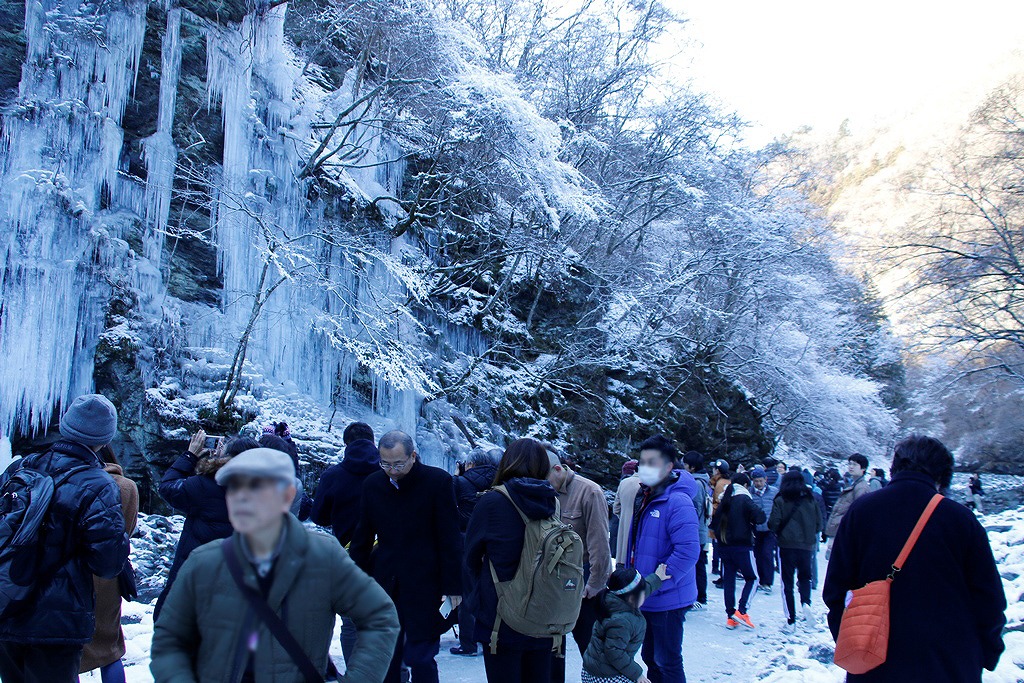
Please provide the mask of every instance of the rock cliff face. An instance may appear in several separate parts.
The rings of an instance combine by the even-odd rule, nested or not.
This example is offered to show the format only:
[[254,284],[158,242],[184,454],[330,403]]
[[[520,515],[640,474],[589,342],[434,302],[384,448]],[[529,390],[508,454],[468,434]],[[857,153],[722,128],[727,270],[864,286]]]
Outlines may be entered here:
[[[85,3],[57,0],[30,3],[0,0],[0,100],[4,107],[0,170],[0,346],[7,366],[0,389],[0,432],[13,435],[16,454],[52,441],[56,416],[71,396],[94,389],[113,398],[120,415],[119,453],[143,492],[143,510],[166,511],[153,491],[163,471],[198,426],[217,434],[260,431],[269,421],[288,420],[307,465],[308,484],[341,453],[340,432],[348,419],[366,419],[377,429],[402,428],[414,434],[428,463],[448,467],[469,448],[467,437],[502,445],[509,435],[531,433],[570,453],[590,475],[612,484],[627,450],[657,430],[673,434],[683,447],[734,460],[758,460],[774,448],[756,409],[743,391],[707,361],[682,360],[672,372],[598,360],[558,370],[555,380],[528,388],[516,381],[524,366],[543,368],[549,354],[564,353],[564,338],[600,348],[607,333],[586,322],[599,306],[600,283],[583,271],[570,279],[512,285],[502,323],[477,306],[478,316],[442,316],[456,305],[428,300],[410,274],[435,255],[428,236],[395,228],[400,219],[375,197],[403,197],[405,182],[420,167],[401,150],[401,128],[365,138],[358,162],[327,177],[302,177],[318,121],[330,121],[358,97],[350,83],[353,64],[300,62],[291,33],[309,30],[283,6],[248,14],[245,2],[181,2],[172,9],[144,0]],[[502,357],[490,352],[496,338],[507,342],[530,339]],[[495,286],[474,284],[482,292],[495,296]]]

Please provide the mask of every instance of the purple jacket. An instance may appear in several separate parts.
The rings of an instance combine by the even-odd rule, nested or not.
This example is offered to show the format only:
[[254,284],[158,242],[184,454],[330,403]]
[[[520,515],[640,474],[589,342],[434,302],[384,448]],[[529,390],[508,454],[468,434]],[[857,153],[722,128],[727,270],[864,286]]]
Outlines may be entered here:
[[[698,494],[697,483],[689,473],[677,469],[678,480],[654,495],[652,499],[640,508],[634,518],[625,565],[634,567],[644,576],[653,573],[659,564],[667,562],[670,578],[644,602],[642,611],[659,612],[691,606],[697,599],[695,568],[700,552],[698,519],[692,498]],[[637,498],[643,495],[643,488]]]

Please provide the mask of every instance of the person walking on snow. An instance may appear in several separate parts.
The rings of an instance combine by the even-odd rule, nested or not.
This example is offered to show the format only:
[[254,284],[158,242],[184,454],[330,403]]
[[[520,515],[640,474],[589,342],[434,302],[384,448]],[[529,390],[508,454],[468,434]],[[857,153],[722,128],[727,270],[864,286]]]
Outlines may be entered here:
[[[748,613],[749,599],[757,580],[752,563],[754,531],[757,525],[767,522],[766,514],[753,502],[748,487],[751,480],[744,474],[734,476],[731,486],[725,492],[713,518],[711,527],[718,539],[722,560],[722,576],[727,617],[726,626],[731,630],[741,625],[751,629],[756,628]],[[743,576],[744,584],[737,607],[735,593],[735,580],[737,572]]]
[[[754,535],[754,554],[759,583],[758,590],[763,593],[771,593],[773,587],[776,562],[777,546],[776,537],[765,522],[757,526]],[[750,490],[753,502],[766,516],[770,515],[775,498],[779,491],[777,487],[768,484],[766,473],[762,468],[758,467],[752,471],[751,480],[752,486]]]
[[[0,480],[0,486],[6,486],[15,473],[24,468],[46,473],[58,482],[35,549],[42,578],[27,601],[9,605],[0,619],[0,678],[5,682],[73,683],[77,681],[84,645],[92,639],[95,628],[94,576],[109,579],[118,575],[128,558],[129,550],[120,490],[96,453],[117,434],[117,411],[110,401],[99,394],[76,397],[60,420],[61,439],[43,454],[29,456],[11,464]],[[5,571],[3,581],[14,581],[10,572]],[[12,587],[0,584],[1,591]]]
[[704,457],[700,452],[690,451],[683,455],[683,466],[693,477],[698,486],[698,496],[693,499],[694,504],[698,517],[698,527],[700,547],[700,554],[695,567],[695,575],[697,591],[697,598],[691,609],[695,611],[707,609],[708,563],[709,526],[711,520],[713,491],[708,474],[704,470]]
[[583,657],[582,683],[652,683],[635,660],[645,638],[647,625],[641,609],[646,599],[660,588],[662,582],[671,578],[668,574],[667,565],[661,564],[654,573],[643,578],[636,569],[624,568],[616,570],[609,578],[607,586],[599,596],[594,634]]
[[834,539],[837,534],[843,517],[854,501],[872,492],[870,481],[867,476],[868,462],[867,458],[859,453],[855,453],[848,458],[847,476],[850,483],[844,488],[832,509],[826,526],[825,533],[829,540],[829,544],[826,550],[826,560],[830,557]]
[[793,469],[782,478],[779,493],[775,498],[768,522],[768,526],[778,538],[780,561],[780,574],[784,589],[784,606],[789,630],[795,629],[796,619],[794,588],[794,572],[797,576],[804,625],[808,628],[813,626],[814,616],[811,604],[811,592],[813,551],[816,547],[822,528],[822,519],[818,505],[801,472]]

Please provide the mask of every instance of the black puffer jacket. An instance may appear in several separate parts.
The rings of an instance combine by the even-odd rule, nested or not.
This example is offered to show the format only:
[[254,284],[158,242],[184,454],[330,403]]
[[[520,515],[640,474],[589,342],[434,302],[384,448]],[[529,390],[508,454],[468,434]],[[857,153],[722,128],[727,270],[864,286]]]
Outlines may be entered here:
[[358,520],[364,480],[371,474],[380,470],[380,458],[377,448],[371,440],[359,439],[346,446],[343,461],[326,469],[321,476],[316,490],[310,518],[316,524],[323,527],[329,527],[342,546],[347,546],[351,542]]
[[[748,547],[753,547],[753,533],[757,525],[767,523],[767,514],[755,503],[747,490],[737,484],[732,484],[733,492],[727,510],[720,504],[715,513],[710,527],[721,544],[729,546]],[[723,515],[724,510],[728,515]]]
[[0,621],[0,640],[28,644],[62,645],[83,644],[90,641],[95,627],[95,613],[93,577],[112,578],[120,572],[128,556],[129,550],[119,489],[112,477],[103,470],[103,464],[92,450],[79,444],[61,441],[57,443],[46,453],[28,457],[24,464],[56,476],[78,466],[89,465],[93,467],[73,475],[57,489],[43,533],[43,567],[60,567],[52,581],[41,587],[41,595],[28,603],[29,610],[17,610]]
[[465,532],[472,513],[481,494],[490,489],[498,469],[492,465],[480,465],[467,470],[464,475],[458,476],[453,479],[456,492],[456,499],[459,510],[460,520],[460,529]]
[[158,615],[170,588],[179,570],[193,550],[211,541],[231,536],[233,530],[228,517],[224,488],[217,484],[213,476],[196,474],[196,458],[187,452],[178,458],[165,474],[159,486],[159,493],[168,504],[185,515],[185,520],[165,586],[158,600],[154,618]]
[[[465,559],[470,579],[464,607],[471,610],[476,620],[475,640],[488,645],[497,613],[497,596],[490,572],[492,562],[499,581],[511,581],[518,569],[524,541],[525,525],[512,503],[501,492],[491,491],[481,497],[474,510],[467,529]],[[552,485],[545,480],[517,478],[506,482],[506,488],[524,514],[531,519],[546,519],[554,514],[557,495]],[[500,627],[498,642],[501,647],[516,650],[551,649],[551,638],[533,638],[514,631],[503,622]]]

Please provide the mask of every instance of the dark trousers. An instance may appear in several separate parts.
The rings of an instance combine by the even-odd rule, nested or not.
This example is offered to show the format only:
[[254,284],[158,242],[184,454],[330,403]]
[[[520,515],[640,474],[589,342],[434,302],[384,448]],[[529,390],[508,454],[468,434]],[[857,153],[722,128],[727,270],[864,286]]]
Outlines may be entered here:
[[400,632],[391,664],[383,683],[400,683],[403,662],[410,670],[412,683],[439,683],[438,668],[435,659],[439,651],[439,638],[429,641],[417,641],[408,639],[404,627]]
[[347,617],[343,617],[342,621],[340,638],[344,659],[347,663],[350,659],[355,648],[357,640],[357,630],[354,622]]
[[772,586],[774,581],[776,558],[777,541],[774,533],[770,531],[756,531],[754,541],[754,552],[756,564],[756,569],[759,579],[759,584],[763,586]]
[[682,644],[684,632],[685,615],[688,607],[660,612],[642,612],[648,624],[641,652],[642,658],[648,669],[647,676],[652,683],[685,683],[686,679],[683,665]]
[[31,645],[7,642],[0,642],[0,679],[5,683],[77,683],[83,649],[83,645]]
[[483,651],[486,679],[488,683],[536,683],[550,680],[553,654],[550,649],[530,650],[503,650],[499,644],[499,654],[491,654],[489,646],[484,645]]
[[720,575],[721,573],[721,556],[717,539],[712,539],[712,573]]
[[739,573],[743,577],[745,582],[741,594],[738,609],[740,613],[746,614],[751,592],[754,588],[757,580],[751,561],[752,547],[719,545],[723,563],[722,564],[725,606],[727,614],[731,617],[736,608],[736,574]]
[[794,582],[794,572],[797,576],[801,604],[811,604],[811,581],[812,575],[811,568],[812,550],[785,548],[780,548],[781,567],[780,572],[783,585],[787,620],[791,624],[795,622]]
[[707,595],[708,575],[707,569],[708,561],[708,556],[707,552],[702,546],[696,566],[696,582],[698,595],[697,600],[698,603],[706,604],[708,601]]
[[[589,645],[593,632],[593,628],[597,618],[596,606],[597,597],[583,599],[579,617],[571,633],[582,655]],[[565,683],[565,657],[555,657],[552,663],[552,671],[551,682],[556,683]],[[562,648],[562,654],[566,652],[568,644],[568,635],[563,639]]]
[[460,605],[458,613],[459,639],[461,650],[475,652],[477,649],[477,644],[474,638],[475,625],[476,621],[470,609]]

